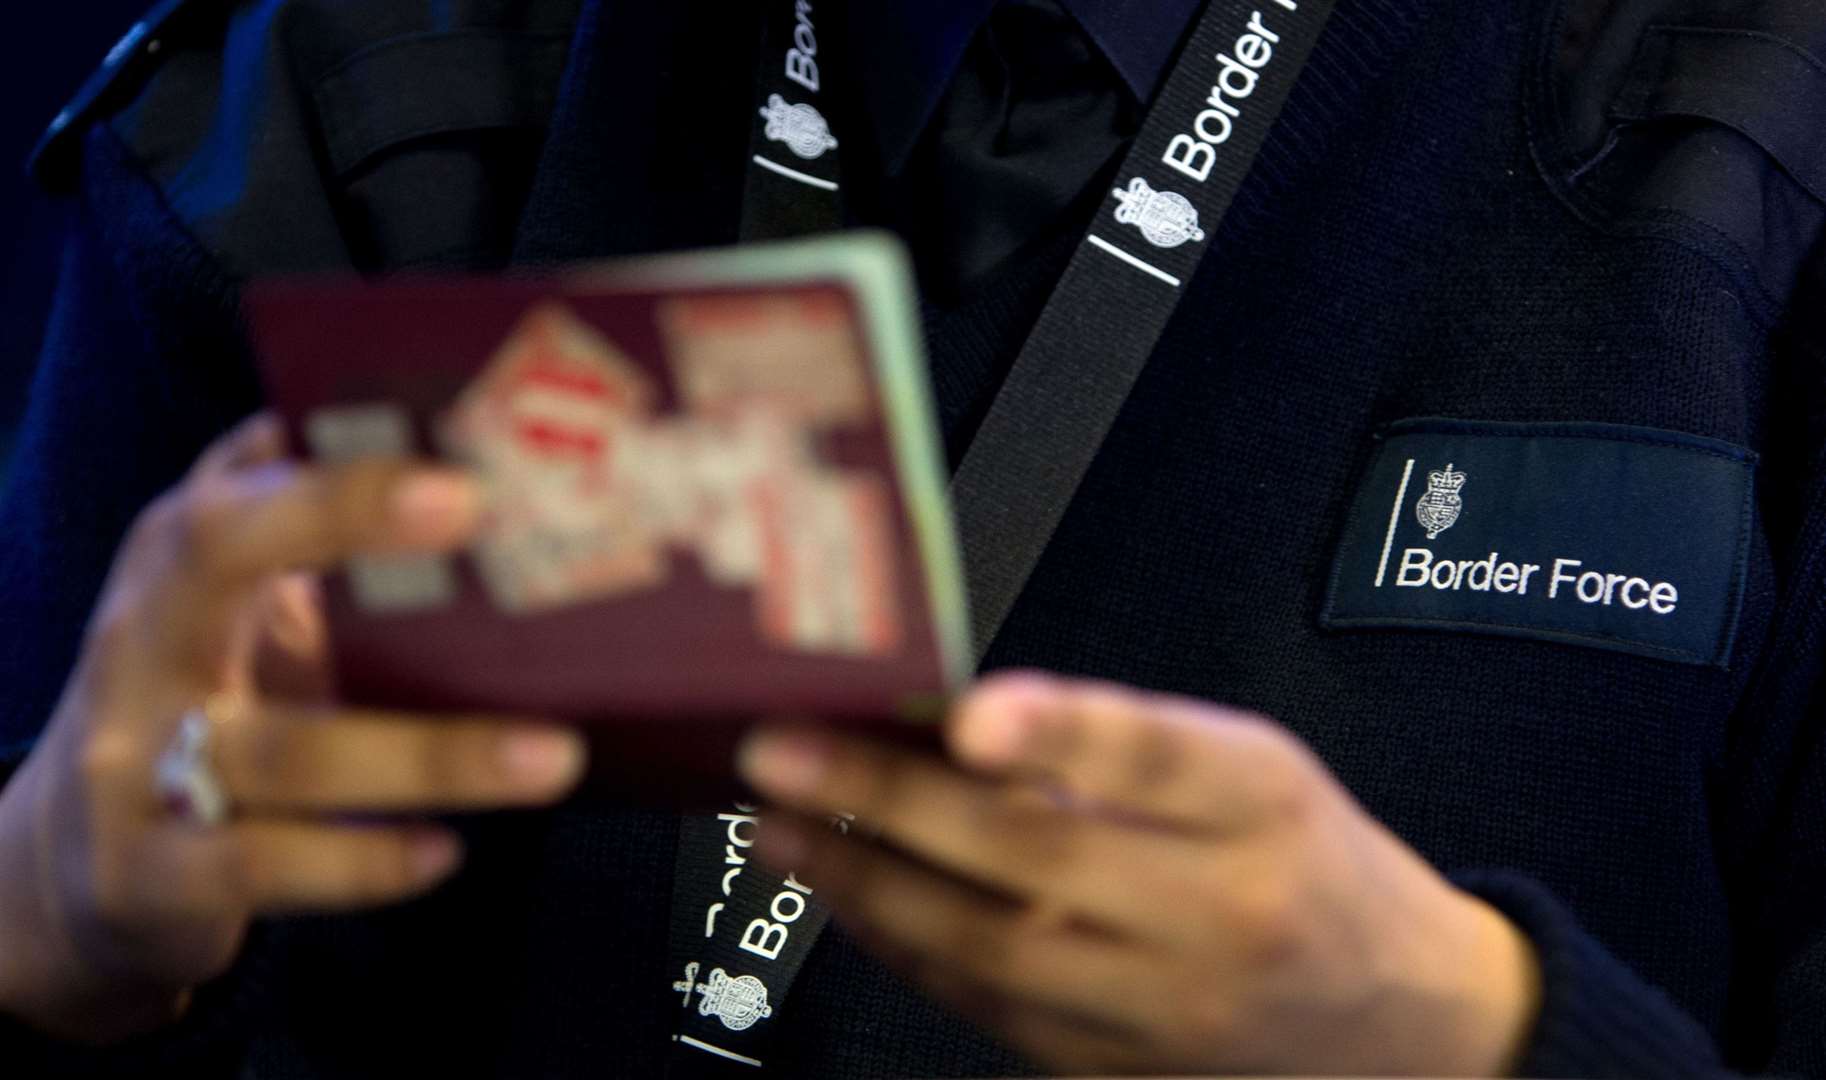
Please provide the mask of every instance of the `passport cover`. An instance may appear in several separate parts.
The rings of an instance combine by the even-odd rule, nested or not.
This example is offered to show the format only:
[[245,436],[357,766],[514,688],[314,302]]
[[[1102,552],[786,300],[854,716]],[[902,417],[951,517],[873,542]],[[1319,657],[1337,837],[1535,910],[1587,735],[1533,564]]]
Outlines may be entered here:
[[897,243],[878,235],[857,236],[635,260],[542,277],[266,281],[249,286],[245,306],[269,392],[300,453],[330,462],[372,455],[431,455],[467,465],[483,479],[489,498],[483,536],[455,557],[361,557],[328,579],[325,592],[339,698],[353,703],[414,709],[510,712],[619,728],[796,716],[855,725],[926,719],[967,673],[967,614],[908,270]]

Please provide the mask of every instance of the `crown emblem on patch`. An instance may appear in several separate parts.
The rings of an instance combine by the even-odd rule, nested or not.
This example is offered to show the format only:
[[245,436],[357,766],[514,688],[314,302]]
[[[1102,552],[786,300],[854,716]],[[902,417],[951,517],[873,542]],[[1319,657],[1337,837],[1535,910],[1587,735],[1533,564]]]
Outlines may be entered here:
[[798,157],[808,160],[816,159],[840,144],[832,135],[828,123],[818,110],[807,104],[788,104],[780,94],[771,94],[766,107],[760,110],[760,115],[766,120],[765,135],[770,141],[783,142]]
[[1184,197],[1174,192],[1153,190],[1144,178],[1133,178],[1127,189],[1115,188],[1112,193],[1120,203],[1114,213],[1118,222],[1137,226],[1144,238],[1157,247],[1174,248],[1190,241],[1202,241],[1206,235],[1200,227],[1197,209]]
[[1416,517],[1427,532],[1427,539],[1433,540],[1456,523],[1462,510],[1462,499],[1459,493],[1468,479],[1465,473],[1456,471],[1449,462],[1445,470],[1428,472],[1428,489],[1421,497],[1416,505]]

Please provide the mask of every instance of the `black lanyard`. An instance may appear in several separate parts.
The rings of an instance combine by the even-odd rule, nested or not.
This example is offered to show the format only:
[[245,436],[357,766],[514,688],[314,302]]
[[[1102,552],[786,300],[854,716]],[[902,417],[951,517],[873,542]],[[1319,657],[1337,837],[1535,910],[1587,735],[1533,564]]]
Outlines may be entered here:
[[[783,877],[747,860],[759,819],[756,806],[735,804],[715,817],[685,817],[680,825],[669,941],[670,968],[679,1012],[666,1074],[673,1079],[757,1074],[765,1067],[780,1024],[777,1012],[830,917],[808,886],[793,876]],[[749,177],[744,194],[741,240],[755,242],[834,230],[842,224],[838,141],[825,117],[825,88],[830,66],[820,50],[820,7],[833,0],[768,0],[751,124]]]
[[681,821],[669,939],[673,985],[680,1011],[667,1073],[674,1078],[754,1073],[765,1064],[778,1025],[777,1011],[828,920],[828,910],[814,900],[813,890],[794,876],[782,877],[748,861],[759,819],[756,806],[735,803],[720,815],[686,817]]
[[760,61],[756,72],[755,114],[750,116],[751,131],[749,167],[740,231],[743,243],[788,238],[835,230],[842,225],[839,143],[829,124],[826,90],[831,64],[828,56],[820,52],[818,5],[834,5],[833,0],[762,0],[768,6]]
[[952,483],[978,659],[986,652],[1030,575],[1183,295],[1329,18],[1336,0],[1210,0],[1122,164],[1118,183],[1067,268],[966,453]]
[[[1028,579],[1211,243],[1332,12],[1336,0],[1209,0],[1122,165],[1118,182],[1059,281],[953,479],[952,492],[964,555],[977,656],[986,651]],[[744,866],[739,832],[753,828],[752,808],[737,808],[717,819],[688,819],[682,826],[671,945],[685,1020],[676,1039],[672,1074],[727,1068],[752,1074],[762,1063],[788,989],[827,919],[807,885]],[[757,88],[741,236],[747,242],[836,229],[843,222],[838,138],[824,117],[827,65],[819,54],[815,0],[770,0]]]

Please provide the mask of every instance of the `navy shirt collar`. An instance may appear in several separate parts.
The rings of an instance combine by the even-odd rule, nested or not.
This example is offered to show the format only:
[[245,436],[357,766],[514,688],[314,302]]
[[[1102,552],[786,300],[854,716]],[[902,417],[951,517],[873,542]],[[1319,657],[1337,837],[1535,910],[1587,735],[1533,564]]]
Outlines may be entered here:
[[[956,69],[968,44],[995,5],[996,0],[868,0],[850,7],[851,46],[885,168],[891,173],[900,172]],[[1202,0],[1058,0],[1115,68],[1138,101],[1149,102]]]

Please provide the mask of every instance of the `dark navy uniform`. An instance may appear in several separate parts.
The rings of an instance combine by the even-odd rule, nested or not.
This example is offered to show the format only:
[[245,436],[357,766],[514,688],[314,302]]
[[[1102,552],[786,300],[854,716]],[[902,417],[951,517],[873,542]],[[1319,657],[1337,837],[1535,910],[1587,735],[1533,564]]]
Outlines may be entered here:
[[[1379,820],[1527,931],[1542,958],[1546,998],[1524,1071],[1568,1075],[1692,1075],[1729,1069],[1826,1075],[1826,271],[1826,16],[1802,1],[1543,0],[1501,5],[1363,0],[1342,5],[1103,449],[989,655],[989,666],[1039,665],[1244,705],[1278,718],[1310,743]],[[76,210],[60,298],[0,537],[2,741],[18,756],[49,712],[120,533],[210,438],[261,400],[235,307],[238,285],[260,273],[502,268],[730,242],[738,234],[756,29],[717,5],[586,0],[194,0],[162,5],[60,123],[36,167]],[[184,1027],[120,1052],[124,1061],[177,1060],[194,1076],[647,1075],[658,1069],[673,1009],[663,951],[675,829],[669,816],[583,807],[472,822],[470,869],[439,895],[396,911],[262,925],[237,971],[206,990]],[[1196,4],[1065,4],[1115,88],[1093,100],[1034,84],[1019,111],[993,108],[1020,41],[982,22],[988,4],[856,4],[847,35],[831,39],[856,81],[838,118],[855,217],[909,234],[927,286],[930,353],[948,444],[959,455],[1101,199],[1117,152]],[[820,943],[781,1013],[789,1071],[825,1076],[978,1074],[1021,1067],[991,1041],[939,1012],[834,931]],[[995,165],[1031,150],[1046,208],[998,242]],[[22,1059],[47,1049],[19,1033],[1,1052]],[[1706,514],[1670,511],[1698,489]],[[1430,460],[1445,441],[1478,457]]]

